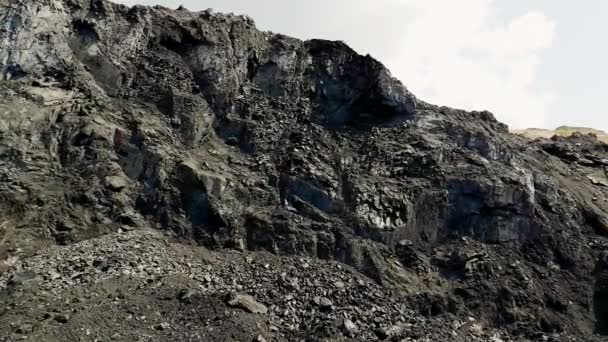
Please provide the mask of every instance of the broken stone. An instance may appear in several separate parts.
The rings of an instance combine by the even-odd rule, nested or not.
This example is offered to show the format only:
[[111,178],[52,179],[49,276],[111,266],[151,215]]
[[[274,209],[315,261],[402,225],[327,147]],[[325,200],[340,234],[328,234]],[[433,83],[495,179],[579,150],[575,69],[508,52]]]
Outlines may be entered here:
[[602,174],[596,174],[588,175],[587,177],[591,182],[592,184],[601,186],[606,187],[608,187],[608,180],[604,174],[605,173],[600,173]]
[[182,289],[178,294],[178,296],[177,297],[180,302],[187,303],[191,303],[192,299],[196,293],[193,290],[189,289]]
[[68,322],[70,318],[70,316],[66,314],[63,314],[59,313],[61,314],[55,314],[54,316],[54,320],[58,322],[63,324]]
[[119,192],[126,188],[129,184],[127,180],[123,177],[119,176],[109,176],[105,178],[106,185],[113,191],[118,192]]
[[236,294],[232,293],[227,296],[227,304],[232,307],[243,309],[251,313],[256,314],[265,314],[268,312],[268,308],[264,305],[256,301],[252,296],[243,294]]
[[164,331],[169,330],[170,328],[170,324],[166,322],[162,322],[162,323],[155,325],[154,328],[155,330]]
[[28,334],[32,332],[33,330],[33,325],[29,324],[24,324],[22,325],[21,325],[14,331],[18,334]]
[[342,323],[342,327],[343,331],[347,336],[351,337],[355,337],[358,331],[358,327],[355,323],[348,319],[344,319]]
[[263,335],[259,335],[252,341],[257,342],[265,342],[267,341],[265,337]]
[[327,311],[331,311],[333,308],[333,303],[329,298],[325,297],[316,297],[315,296],[314,301],[321,309],[322,310]]
[[393,337],[400,336],[408,326],[404,324],[396,324],[391,326],[378,329],[376,331],[377,336],[382,339],[385,339]]

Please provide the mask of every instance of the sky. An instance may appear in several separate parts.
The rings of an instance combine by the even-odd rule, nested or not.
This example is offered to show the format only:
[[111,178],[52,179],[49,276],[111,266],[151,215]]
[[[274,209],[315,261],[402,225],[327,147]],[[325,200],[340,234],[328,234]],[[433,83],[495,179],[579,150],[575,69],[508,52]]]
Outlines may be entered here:
[[248,15],[254,19],[258,28],[305,39],[319,38],[344,41],[360,53],[371,55],[386,65],[394,76],[419,98],[431,103],[470,110],[488,110],[512,128],[554,128],[561,125],[582,126],[608,130],[608,111],[602,104],[604,97],[608,96],[608,46],[605,42],[605,35],[608,31],[608,0],[458,0],[258,0],[113,0],[125,4],[161,5],[172,8],[182,5],[191,10],[213,9],[217,11]]

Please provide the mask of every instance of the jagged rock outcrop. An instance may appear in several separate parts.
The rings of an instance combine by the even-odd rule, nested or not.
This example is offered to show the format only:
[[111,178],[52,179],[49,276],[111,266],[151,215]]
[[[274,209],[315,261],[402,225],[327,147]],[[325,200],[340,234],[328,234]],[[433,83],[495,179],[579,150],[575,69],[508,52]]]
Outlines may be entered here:
[[[141,6],[128,7],[100,0],[1,0],[0,74],[0,219],[3,235],[0,239],[0,271],[14,277],[30,255],[51,244],[68,245],[107,234],[149,228],[170,232],[183,243],[195,242],[208,248],[271,253],[281,256],[303,256],[346,263],[377,282],[424,315],[463,318],[473,316],[489,328],[504,328],[504,337],[524,338],[589,339],[608,330],[606,272],[608,221],[608,145],[583,135],[532,142],[512,134],[488,112],[469,112],[431,105],[417,99],[374,58],[359,55],[342,42],[302,41],[281,35],[258,31],[249,17]],[[368,340],[370,335],[353,336],[352,325],[342,322],[322,331],[307,331],[315,337]],[[399,326],[374,335],[378,338],[415,338]],[[289,336],[287,323],[273,331],[278,339]],[[0,314],[11,319],[16,313],[11,308]],[[350,321],[360,327],[369,327],[368,323]],[[479,338],[496,338],[493,331]]]

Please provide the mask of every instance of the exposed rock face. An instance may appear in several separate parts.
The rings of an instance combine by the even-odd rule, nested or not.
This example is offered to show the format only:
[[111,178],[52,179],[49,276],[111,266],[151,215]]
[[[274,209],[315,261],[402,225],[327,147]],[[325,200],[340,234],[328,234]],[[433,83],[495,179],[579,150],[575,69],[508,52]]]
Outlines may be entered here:
[[[500,327],[517,338],[537,338],[554,333],[578,338],[608,331],[606,268],[608,221],[608,145],[584,135],[533,142],[513,135],[488,112],[467,112],[420,102],[374,58],[359,55],[341,42],[305,41],[258,31],[249,17],[136,6],[130,8],[100,0],[2,0],[0,41],[0,226],[4,235],[0,239],[0,271],[12,267],[45,244],[68,245],[105,234],[147,227],[174,233],[175,237],[215,249],[229,248],[344,262],[386,287],[427,315],[474,316],[490,327]],[[344,331],[356,341],[356,331],[367,325],[339,319],[333,328],[318,334],[322,338],[334,338]],[[401,321],[377,336],[410,337]]]

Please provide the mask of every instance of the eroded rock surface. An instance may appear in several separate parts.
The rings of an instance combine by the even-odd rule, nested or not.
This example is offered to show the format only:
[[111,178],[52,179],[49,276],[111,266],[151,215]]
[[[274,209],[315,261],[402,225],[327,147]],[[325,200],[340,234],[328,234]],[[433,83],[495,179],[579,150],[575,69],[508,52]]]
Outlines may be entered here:
[[[413,340],[589,340],[607,333],[608,211],[608,146],[590,135],[532,141],[513,135],[488,112],[469,112],[431,105],[418,100],[374,58],[359,55],[343,43],[318,40],[304,41],[257,30],[249,17],[141,6],[127,7],[100,0],[0,0],[0,266],[4,301],[13,303],[0,312],[0,327],[9,341],[26,335],[38,338],[75,339],[86,332],[71,330],[70,335],[35,322],[54,322],[86,328],[100,317],[88,316],[70,305],[41,319],[28,309],[37,298],[18,295],[31,286],[66,291],[60,284],[77,278],[82,290],[94,296],[123,280],[148,310],[171,313],[167,319],[142,320],[133,312],[129,328],[154,340],[227,340],[223,334],[195,335],[196,326],[216,322],[220,331],[235,329],[234,340],[372,340],[376,339]],[[36,253],[65,253],[68,260],[78,260],[81,246],[100,237],[117,238],[148,229],[160,230],[179,240],[192,262],[198,258],[195,245],[218,251],[221,261],[235,253],[274,254],[267,266],[277,273],[271,277],[223,271],[225,286],[215,287],[198,300],[200,318],[186,318],[178,305],[191,305],[196,297],[168,304],[154,297],[173,291],[174,278],[154,288],[144,269],[101,277],[86,260],[71,274],[40,275]],[[313,297],[285,299],[272,292],[271,280],[281,282],[298,256],[324,265],[347,265],[376,283],[377,292],[356,291],[341,300],[330,291],[350,286],[343,278],[316,285]],[[252,296],[269,310],[258,317],[235,311],[220,324],[213,320],[226,309],[223,297],[229,291]],[[190,272],[173,263],[163,247],[144,238],[139,246],[168,257],[154,264],[178,276]],[[108,271],[112,260],[103,249],[90,248],[92,263]],[[115,257],[135,253],[132,268],[148,264],[138,259],[135,246],[117,244]],[[297,271],[312,282],[323,273],[316,268]],[[44,271],[62,268],[63,259],[50,259]],[[330,308],[315,303],[314,296],[332,301]],[[90,325],[91,336],[105,332]],[[133,340],[132,335],[119,335],[116,340]],[[254,291],[267,285],[260,298]],[[99,311],[114,302],[102,301]]]

